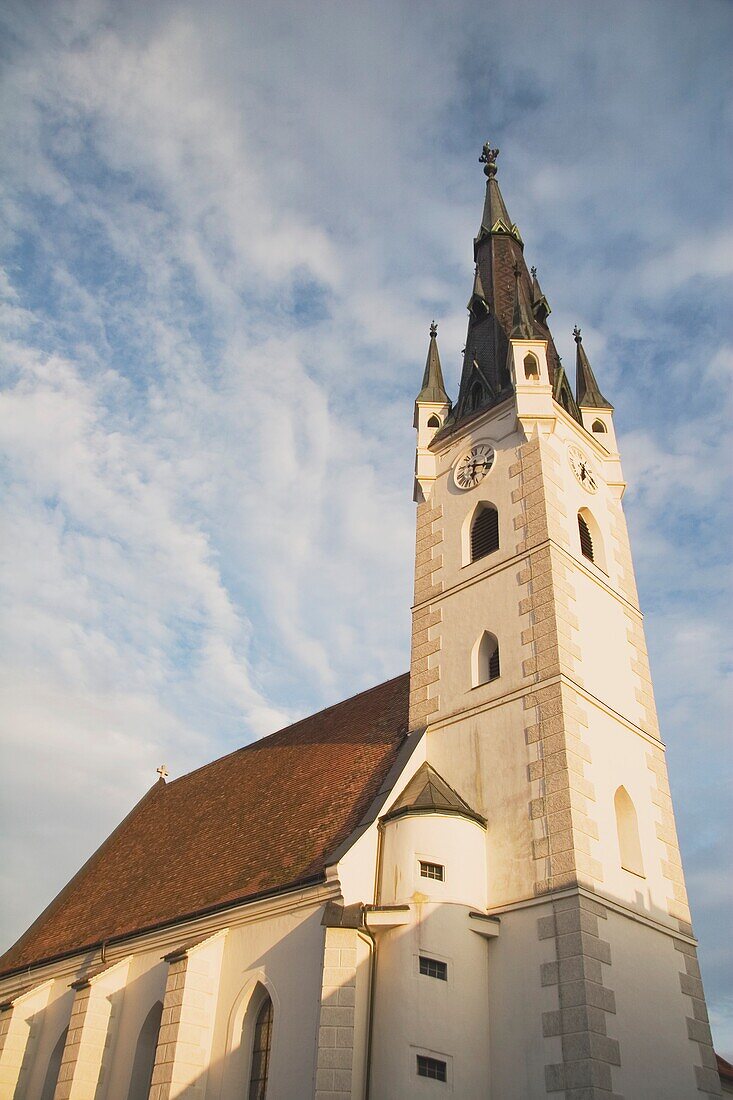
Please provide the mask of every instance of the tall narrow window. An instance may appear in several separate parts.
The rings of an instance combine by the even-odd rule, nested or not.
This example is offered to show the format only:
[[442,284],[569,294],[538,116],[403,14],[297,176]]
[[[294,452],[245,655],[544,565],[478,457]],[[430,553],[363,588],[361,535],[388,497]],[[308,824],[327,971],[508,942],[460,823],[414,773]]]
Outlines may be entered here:
[[588,523],[582,514],[578,512],[578,523],[580,542],[581,553],[592,562],[594,559],[594,552],[593,541]]
[[473,661],[473,686],[476,687],[490,682],[497,679],[500,675],[500,666],[499,647],[497,638],[486,630],[474,648]]
[[499,533],[498,512],[491,504],[480,505],[474,516],[471,529],[471,560],[475,561],[499,549]]
[[637,815],[633,802],[625,788],[622,786],[617,789],[614,800],[621,866],[626,870],[644,878],[644,873]]
[[273,1014],[273,1007],[271,998],[267,994],[258,1011],[255,1024],[252,1053],[252,1064],[249,1089],[248,1100],[265,1100],[267,1089],[270,1056],[272,1040]]
[[476,380],[473,384],[469,392],[468,405],[468,411],[471,412],[479,408],[482,402],[483,396],[483,388],[480,382]]
[[138,1100],[147,1096],[150,1090],[163,1006],[159,1000],[150,1010],[141,1028],[138,1038],[135,1052],[128,1096],[128,1100]]
[[525,377],[527,380],[534,381],[539,381],[539,366],[537,358],[530,352],[525,357],[523,362]]
[[64,1050],[68,1031],[67,1027],[60,1036],[51,1054],[49,1061],[41,1095],[41,1100],[53,1100],[59,1075]]

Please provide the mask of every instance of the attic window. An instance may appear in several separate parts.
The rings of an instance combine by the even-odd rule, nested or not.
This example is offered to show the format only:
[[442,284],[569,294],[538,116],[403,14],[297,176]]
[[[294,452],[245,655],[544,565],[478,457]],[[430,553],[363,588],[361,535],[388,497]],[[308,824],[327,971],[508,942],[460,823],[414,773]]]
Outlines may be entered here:
[[446,962],[422,955],[419,955],[419,974],[447,982],[448,974],[448,966]]
[[417,1057],[417,1075],[426,1078],[428,1078],[442,1082],[447,1082],[447,1064],[445,1061],[427,1056],[418,1054]]
[[604,423],[600,419],[596,419],[592,424],[592,431],[595,433],[606,433],[607,429]]
[[432,428],[439,428],[441,424],[440,419],[435,415],[431,415],[427,422],[427,427]]
[[594,561],[594,552],[592,536],[587,522],[583,515],[579,512],[578,517],[578,524],[580,541],[581,553],[592,562]]
[[539,366],[537,358],[532,353],[528,353],[524,359],[524,370],[526,379],[532,381],[539,381]]
[[437,881],[444,881],[445,875],[445,870],[444,865],[432,862],[420,860],[420,876]]

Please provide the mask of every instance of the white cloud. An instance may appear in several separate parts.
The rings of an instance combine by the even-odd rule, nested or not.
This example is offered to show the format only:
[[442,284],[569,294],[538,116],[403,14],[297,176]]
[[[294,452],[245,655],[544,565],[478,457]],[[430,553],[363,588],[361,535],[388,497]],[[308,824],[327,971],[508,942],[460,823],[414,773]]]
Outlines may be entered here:
[[[642,596],[654,602],[649,620],[659,699],[681,790],[707,775],[721,688],[718,657],[727,639],[718,565],[706,560],[701,524],[719,509],[731,361],[720,280],[728,270],[720,152],[708,138],[726,69],[720,7],[677,4],[679,19],[667,19],[667,5],[616,4],[578,13],[562,3],[481,6],[471,2],[413,10],[401,3],[345,4],[306,11],[302,4],[117,4],[89,0],[15,8],[0,121],[5,168],[2,442],[9,461],[4,509],[14,533],[6,551],[8,716],[18,748],[12,782],[10,872],[30,862],[42,869],[8,916],[6,939],[25,923],[150,782],[163,752],[173,773],[406,667],[413,537],[411,408],[434,314],[449,389],[458,375],[483,177],[474,160],[484,139],[499,137],[502,186],[554,310],[551,321],[567,365],[576,318],[605,393],[616,403]],[[39,835],[22,807],[36,798],[47,805],[46,822],[66,819],[58,776],[77,790],[76,816],[58,847]],[[692,902],[707,922],[716,891],[702,875]],[[693,809],[681,805],[682,840],[694,844]],[[728,847],[719,835],[710,843],[723,865]]]

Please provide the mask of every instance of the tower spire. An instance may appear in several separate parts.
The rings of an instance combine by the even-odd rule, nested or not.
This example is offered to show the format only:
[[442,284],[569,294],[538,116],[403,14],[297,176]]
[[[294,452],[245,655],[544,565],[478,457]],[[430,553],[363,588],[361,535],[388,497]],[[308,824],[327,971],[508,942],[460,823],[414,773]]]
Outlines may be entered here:
[[440,404],[446,403],[451,404],[445,389],[437,342],[437,324],[433,321],[430,327],[430,336],[428,352],[421,390],[416,399],[417,402],[426,402]]
[[486,177],[486,192],[480,229],[474,241],[475,270],[472,293],[468,302],[469,317],[459,394],[441,432],[449,435],[466,418],[506,400],[513,393],[512,373],[510,369],[510,341],[517,338],[538,340],[546,344],[549,382],[552,383],[559,360],[546,320],[550,310],[537,280],[530,275],[524,258],[522,238],[508,211],[497,181],[497,159],[499,150],[486,141],[479,159]]
[[577,405],[583,407],[613,409],[613,407],[602,395],[582,343],[581,329],[576,325],[573,330],[573,334],[576,344],[576,397]]

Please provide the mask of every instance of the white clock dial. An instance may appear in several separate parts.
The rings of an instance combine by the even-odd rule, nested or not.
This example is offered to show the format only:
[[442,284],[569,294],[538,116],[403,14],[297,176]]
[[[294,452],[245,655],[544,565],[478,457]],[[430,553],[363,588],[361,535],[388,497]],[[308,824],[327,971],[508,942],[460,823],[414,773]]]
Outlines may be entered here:
[[598,488],[598,484],[596,476],[587,457],[579,447],[571,446],[568,450],[568,456],[570,465],[577,479],[584,489],[591,493],[595,493]]
[[489,471],[493,465],[495,454],[494,450],[489,444],[477,444],[459,459],[454,471],[454,478],[456,486],[464,491],[476,487]]

